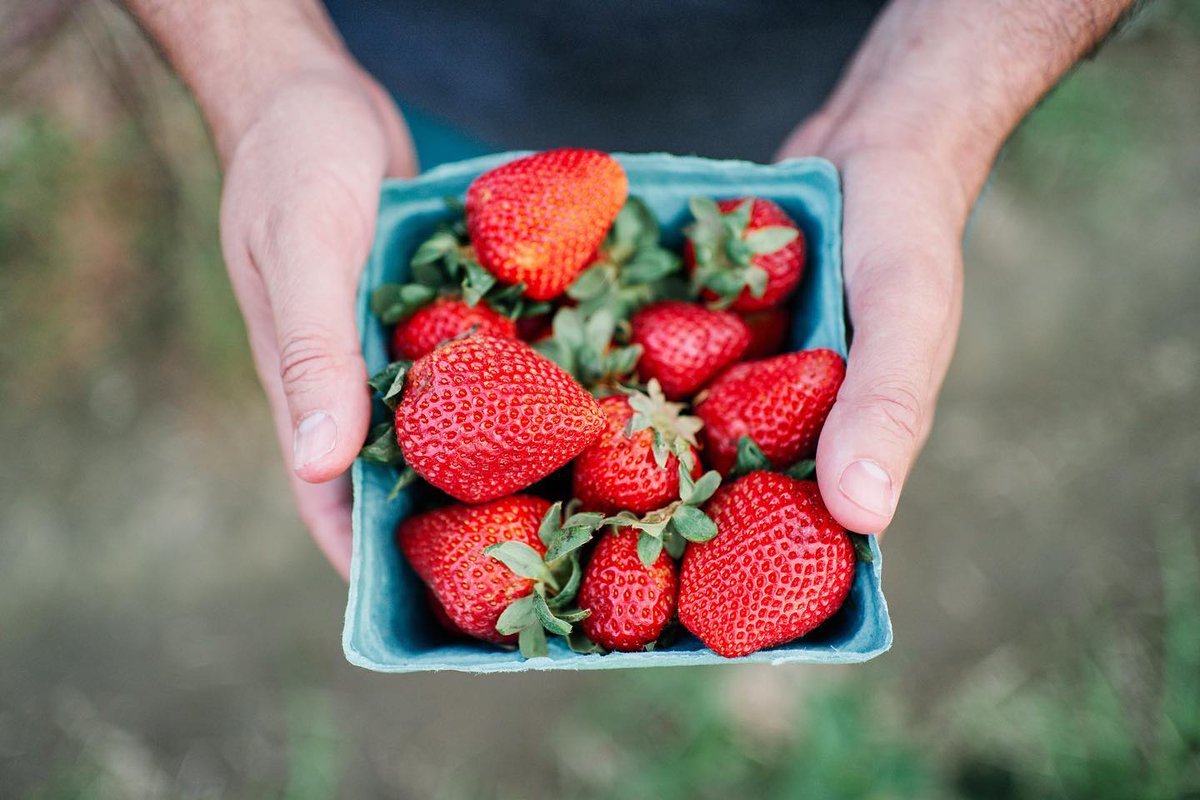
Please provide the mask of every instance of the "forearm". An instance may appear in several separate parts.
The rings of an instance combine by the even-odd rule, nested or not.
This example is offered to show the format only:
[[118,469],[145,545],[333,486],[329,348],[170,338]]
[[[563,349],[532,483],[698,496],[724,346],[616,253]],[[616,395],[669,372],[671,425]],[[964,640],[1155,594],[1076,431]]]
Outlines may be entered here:
[[1007,0],[1003,2],[957,2],[953,0],[894,0],[880,17],[821,116],[831,136],[825,147],[833,153],[854,148],[903,145],[927,152],[954,170],[962,188],[962,202],[968,207],[978,193],[1003,142],[1039,99],[1083,56],[1103,38],[1132,4],[1132,0]]
[[308,73],[344,73],[353,66],[319,2],[310,0],[123,0],[124,4],[154,40],[197,98],[224,161],[273,89],[291,77]]

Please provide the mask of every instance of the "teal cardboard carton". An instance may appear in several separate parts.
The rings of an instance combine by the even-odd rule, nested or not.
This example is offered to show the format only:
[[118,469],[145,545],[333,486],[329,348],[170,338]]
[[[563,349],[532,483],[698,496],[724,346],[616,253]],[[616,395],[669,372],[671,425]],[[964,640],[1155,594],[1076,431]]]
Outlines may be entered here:
[[[430,616],[420,581],[401,556],[394,542],[395,527],[415,509],[412,490],[389,502],[386,496],[396,477],[392,469],[357,460],[353,466],[353,554],[343,640],[345,656],[351,663],[380,672],[463,671],[476,673],[740,663],[848,663],[865,661],[887,650],[893,637],[880,582],[881,554],[873,538],[874,561],[858,564],[852,590],[843,608],[816,631],[794,642],[735,659],[722,659],[689,634],[670,647],[649,652],[584,655],[573,653],[562,640],[551,636],[549,657],[525,660],[517,653],[486,644],[451,639]],[[831,164],[821,159],[792,160],[773,165],[654,154],[616,155],[629,176],[630,193],[643,198],[661,222],[667,246],[679,247],[688,217],[687,200],[694,195],[721,197],[755,194],[777,201],[803,228],[810,250],[805,276],[793,302],[794,322],[790,343],[793,349],[825,347],[847,354],[841,263],[841,196],[837,172]],[[371,373],[387,365],[387,333],[368,308],[371,291],[381,283],[405,280],[412,251],[447,214],[444,196],[461,197],[477,174],[524,153],[507,153],[446,165],[410,181],[389,182],[383,187],[375,243],[360,284],[356,312],[368,369]]]

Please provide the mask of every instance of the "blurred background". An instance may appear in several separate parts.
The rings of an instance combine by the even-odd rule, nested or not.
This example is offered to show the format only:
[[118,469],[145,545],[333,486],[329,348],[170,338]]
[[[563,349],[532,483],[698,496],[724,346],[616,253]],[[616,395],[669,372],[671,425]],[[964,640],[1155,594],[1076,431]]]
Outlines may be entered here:
[[346,590],[301,529],[292,507],[217,245],[218,173],[207,137],[189,97],[122,13],[103,1],[0,2],[0,594],[0,798],[280,797],[581,798],[1200,798],[1200,29],[1200,1],[1161,1],[1075,73],[1032,115],[1007,148],[969,231],[964,325],[933,433],[885,542],[885,587],[896,629],[894,650],[862,668],[730,668],[577,674],[381,676],[349,667],[339,649]]

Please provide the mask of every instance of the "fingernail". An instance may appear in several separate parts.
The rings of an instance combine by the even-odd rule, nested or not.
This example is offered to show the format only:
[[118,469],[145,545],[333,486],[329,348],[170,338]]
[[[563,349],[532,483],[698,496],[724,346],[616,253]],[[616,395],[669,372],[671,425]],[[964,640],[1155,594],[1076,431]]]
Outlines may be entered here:
[[315,461],[332,452],[336,444],[337,428],[335,421],[329,414],[323,411],[316,411],[305,415],[296,426],[294,437],[294,469],[299,469]]
[[876,462],[869,460],[860,460],[852,463],[844,470],[839,482],[839,489],[849,500],[865,510],[881,516],[890,516],[894,508],[894,501],[892,482],[886,470]]

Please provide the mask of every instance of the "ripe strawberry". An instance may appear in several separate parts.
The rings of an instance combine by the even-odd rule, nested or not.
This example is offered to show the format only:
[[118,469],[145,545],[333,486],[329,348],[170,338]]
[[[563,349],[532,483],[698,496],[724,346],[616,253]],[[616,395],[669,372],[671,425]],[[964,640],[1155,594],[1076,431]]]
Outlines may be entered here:
[[833,350],[814,349],[733,365],[712,382],[694,411],[704,424],[703,433],[706,459],[713,468],[726,476],[735,463],[739,439],[747,436],[758,445],[774,467],[783,469],[798,460],[814,456],[819,433],[834,403],[845,373],[844,360]]
[[525,283],[525,296],[535,300],[548,300],[560,295],[592,258],[629,194],[627,178],[619,163],[606,154],[591,150],[561,149],[534,154],[491,169],[475,179],[466,194],[467,226],[480,263],[499,279],[511,284]]
[[695,449],[695,435],[699,427],[697,418],[681,415],[682,405],[665,401],[656,383],[652,383],[648,394],[612,395],[601,399],[599,404],[606,420],[604,432],[580,453],[574,464],[573,488],[575,497],[580,500],[585,508],[608,512],[623,510],[641,514],[664,506],[680,496],[679,457],[690,463],[690,473],[694,479],[702,473]]
[[475,328],[478,333],[501,338],[515,338],[517,326],[513,320],[499,313],[483,303],[471,306],[458,297],[442,297],[420,308],[397,324],[393,337],[392,344],[395,358],[415,360],[429,353],[438,345]]
[[638,532],[623,527],[613,533],[604,535],[597,544],[584,573],[578,596],[579,607],[591,612],[581,623],[584,632],[590,640],[609,650],[636,651],[657,640],[674,612],[677,592],[677,574],[674,562],[664,550],[649,568],[643,564],[638,555]]
[[539,523],[551,504],[541,498],[513,495],[476,506],[452,505],[406,519],[400,524],[397,535],[398,545],[412,567],[433,593],[455,626],[469,636],[496,643],[516,642],[516,635],[502,635],[495,629],[500,616],[514,600],[527,596],[533,591],[535,580],[517,574],[484,551],[486,547],[503,542],[521,542],[540,554],[546,553],[538,534]]
[[402,398],[395,413],[396,441],[407,465],[427,481],[463,502],[476,503],[500,497],[530,485],[565,464],[598,437],[606,422],[595,400],[560,368],[519,341],[476,335],[453,341],[414,362],[405,379]]
[[826,509],[815,483],[759,470],[719,489],[706,508],[718,528],[718,535],[706,543],[689,543],[682,562],[678,608],[680,621],[714,651],[725,657],[736,657],[793,640],[813,630],[840,608],[851,588],[856,560],[852,540]]
[[664,301],[644,308],[632,316],[630,342],[644,348],[637,367],[639,375],[644,379],[658,379],[668,400],[677,400],[690,396],[707,383],[724,367],[740,358],[751,341],[751,334],[746,324],[735,314],[680,301]]
[[780,305],[799,283],[804,271],[806,249],[804,236],[794,221],[775,202],[761,198],[736,198],[714,202],[705,198],[692,198],[691,207],[696,222],[686,230],[685,260],[693,275],[694,284],[702,287],[705,301],[722,303],[736,311],[752,311]]
[[762,358],[779,354],[787,338],[790,327],[790,317],[786,308],[776,307],[740,315],[750,331],[751,341],[741,357],[746,360]]
[[426,587],[426,599],[431,613],[438,624],[445,632],[453,636],[462,637],[463,633],[450,617],[445,608],[432,590]]

